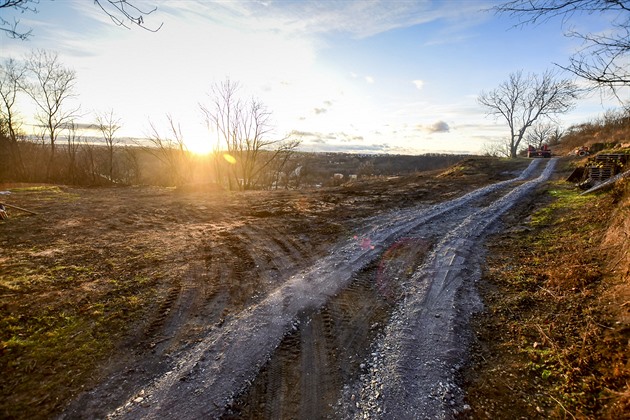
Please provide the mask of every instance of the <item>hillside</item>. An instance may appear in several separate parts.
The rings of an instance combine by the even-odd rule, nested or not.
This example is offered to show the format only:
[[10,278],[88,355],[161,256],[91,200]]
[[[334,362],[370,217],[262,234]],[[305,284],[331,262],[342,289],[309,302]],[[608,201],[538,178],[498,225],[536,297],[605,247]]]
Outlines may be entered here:
[[[507,179],[528,163],[475,157],[444,172],[421,172],[405,176],[377,177],[319,189],[234,192],[219,190],[209,192],[157,187],[80,188],[57,185],[3,185],[0,189],[10,191],[4,202],[39,213],[34,215],[9,208],[10,218],[0,224],[0,330],[2,334],[2,376],[0,408],[3,417],[34,418],[58,414],[83,391],[105,383],[107,388],[96,399],[85,393],[81,410],[91,410],[86,404],[98,404],[94,411],[101,414],[138,385],[174,362],[174,356],[238,316],[287,281],[291,274],[318,261],[340,240],[362,242],[355,238],[369,220],[389,212],[447,201],[488,184]],[[410,260],[393,259],[408,267],[427,253],[422,241]],[[368,323],[365,338],[373,337]],[[364,293],[372,294],[369,280]],[[392,305],[384,300],[383,310]]]
[[[462,238],[448,238],[450,232],[465,232],[472,244],[460,251],[477,264],[487,246],[476,286],[484,305],[454,303],[468,317],[474,311],[471,334],[465,326],[455,324],[458,345],[470,344],[469,363],[451,362],[464,353],[454,348],[445,353],[450,368],[426,371],[448,375],[432,403],[462,418],[537,417],[621,418],[628,411],[630,372],[628,361],[630,273],[630,184],[627,177],[609,190],[583,196],[565,177],[587,158],[561,157],[550,180],[531,187],[499,221],[490,218],[494,206],[537,179],[548,160],[541,160],[528,172],[530,159],[462,158],[450,168],[345,180],[340,185],[288,190],[234,192],[156,187],[83,188],[48,184],[1,184],[5,203],[35,211],[37,216],[10,207],[10,219],[0,222],[0,305],[1,357],[0,413],[4,418],[99,417],[131,405],[138,409],[160,409],[147,384],[170,383],[169,374],[184,365],[204,366],[256,351],[257,346],[246,346],[248,351],[207,351],[218,336],[235,340],[239,333],[277,325],[264,319],[268,299],[283,298],[270,319],[281,320],[277,343],[260,341],[260,349],[273,348],[272,354],[255,354],[261,359],[241,360],[233,368],[250,367],[258,372],[256,378],[217,374],[206,379],[243,380],[236,393],[207,410],[222,410],[224,418],[270,418],[315,410],[323,416],[343,417],[399,408],[414,410],[412,398],[402,403],[381,393],[400,385],[389,379],[389,357],[409,357],[414,337],[391,338],[404,334],[402,306],[412,301],[410,291],[437,246],[448,248]],[[309,283],[290,283],[305,278],[327,278],[340,289],[300,294]],[[206,392],[194,381],[201,369],[180,372],[178,381],[196,387],[190,396]],[[428,317],[436,323],[452,319],[446,311]],[[476,226],[495,233],[476,237]],[[396,167],[395,156],[383,160],[389,168]],[[477,278],[473,269],[455,278]],[[418,363],[406,365],[407,372],[417,373]],[[173,396],[169,388],[159,388],[160,395]],[[365,233],[385,229],[382,237]],[[597,143],[584,134],[581,141]],[[355,158],[343,155],[344,164]]]
[[[630,347],[630,223],[630,182],[627,177],[605,192],[587,195],[565,180],[575,167],[584,167],[597,153],[630,153],[630,113],[626,109],[619,112],[609,112],[603,118],[571,127],[553,148],[555,154],[565,155],[557,180],[541,191],[534,202],[511,215],[506,222],[509,227],[491,240],[484,278],[480,285],[487,309],[473,321],[477,339],[473,347],[472,363],[464,375],[471,411],[462,418],[526,417],[531,418],[626,418],[630,409]],[[591,155],[583,157],[575,156],[574,151],[581,146],[589,146]]]

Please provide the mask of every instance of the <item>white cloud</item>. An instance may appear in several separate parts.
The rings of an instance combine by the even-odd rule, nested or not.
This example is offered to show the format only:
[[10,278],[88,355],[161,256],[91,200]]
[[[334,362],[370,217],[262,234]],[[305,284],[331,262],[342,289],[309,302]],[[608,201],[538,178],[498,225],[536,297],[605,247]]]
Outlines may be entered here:
[[210,2],[203,0],[191,1],[171,0],[160,5],[158,10],[178,15],[184,8],[188,13],[207,17],[213,21],[237,28],[247,27],[254,31],[269,31],[302,36],[316,34],[343,33],[359,38],[365,38],[394,29],[407,27],[439,20],[444,20],[462,27],[462,21],[469,21],[479,19],[478,11],[488,6],[483,2],[477,1],[460,2],[455,8],[449,2],[411,1],[372,0],[368,1],[304,1],[288,2],[284,1],[266,2],[248,2],[232,1]]
[[370,84],[373,84],[375,81],[373,77],[371,76],[365,76],[365,81]]
[[440,120],[441,121],[437,121],[428,127],[426,129],[431,133],[446,133],[450,131],[450,128],[448,124],[444,121]]
[[421,90],[423,87],[425,83],[423,80],[421,80],[417,79],[419,80],[414,80],[411,82],[415,85],[417,89]]

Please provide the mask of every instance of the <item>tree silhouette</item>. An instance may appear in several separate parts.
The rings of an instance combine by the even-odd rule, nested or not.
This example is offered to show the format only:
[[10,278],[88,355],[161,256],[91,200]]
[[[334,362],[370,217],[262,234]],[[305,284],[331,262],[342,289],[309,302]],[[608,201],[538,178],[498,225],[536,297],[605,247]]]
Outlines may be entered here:
[[[296,149],[301,142],[294,140],[270,138],[273,130],[271,123],[271,113],[262,102],[256,99],[244,100],[240,99],[238,94],[239,84],[228,80],[214,85],[210,94],[210,104],[199,104],[208,128],[216,133],[217,139],[214,149],[215,155],[225,152],[225,159],[228,163],[228,185],[230,189],[252,189],[258,186],[259,178],[270,165],[287,153]],[[216,166],[218,180],[223,168]]]
[[50,158],[48,170],[48,176],[52,168],[55,157],[56,141],[60,131],[78,116],[79,107],[68,107],[68,101],[75,96],[75,91],[76,74],[74,70],[65,67],[59,60],[57,54],[41,50],[36,50],[31,53],[26,62],[27,79],[21,89],[34,101],[38,111],[36,116],[37,120],[46,131],[50,145]]
[[[546,21],[557,17],[562,19],[562,25],[567,28],[565,35],[583,40],[583,48],[575,54],[569,58],[569,65],[557,65],[590,82],[596,86],[610,89],[616,96],[620,87],[630,86],[630,67],[628,63],[630,52],[630,0],[513,0],[492,8],[499,13],[506,13],[520,19],[520,25],[535,24]],[[573,29],[569,26],[573,17],[578,14],[600,14],[607,11],[611,17],[611,26],[610,30],[594,33],[584,33]]]
[[[163,23],[161,23],[156,27],[149,26],[145,23],[146,17],[155,12],[158,8],[143,9],[136,5],[135,1],[129,0],[93,0],[95,5],[99,7],[112,21],[116,25],[130,29],[133,26],[137,26],[145,30],[152,32],[156,32],[162,27]],[[11,22],[0,16],[0,30],[11,38],[25,40],[32,36],[32,29],[23,29],[19,27],[20,22],[17,18]],[[37,6],[40,0],[0,0],[0,10],[5,9],[12,9],[17,11],[21,14],[30,13],[39,13]]]
[[510,129],[510,136],[506,142],[509,150],[509,157],[516,158],[519,147],[527,131],[539,118],[550,117],[569,111],[577,98],[579,91],[576,85],[570,80],[556,80],[553,72],[547,71],[541,75],[531,74],[525,76],[521,70],[510,75],[508,80],[502,83],[494,90],[487,92],[482,92],[477,101],[488,110],[488,114],[505,119]]

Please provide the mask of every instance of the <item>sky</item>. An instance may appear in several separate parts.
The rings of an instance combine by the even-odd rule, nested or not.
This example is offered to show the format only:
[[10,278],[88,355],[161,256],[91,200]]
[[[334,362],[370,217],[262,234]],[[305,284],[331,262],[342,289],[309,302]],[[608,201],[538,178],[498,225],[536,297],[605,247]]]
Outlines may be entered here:
[[[561,19],[552,19],[536,26],[518,26],[514,18],[487,11],[498,2],[477,0],[426,1],[396,0],[336,0],[314,1],[288,0],[243,1],[239,0],[133,0],[143,10],[158,9],[144,18],[145,26],[159,29],[156,33],[131,25],[129,29],[117,25],[91,0],[40,0],[37,13],[17,14],[21,27],[32,28],[32,37],[26,41],[14,40],[0,34],[0,58],[22,58],[35,48],[57,52],[62,63],[77,72],[76,100],[81,107],[80,123],[93,124],[96,114],[112,111],[122,124],[117,136],[142,138],[150,134],[152,125],[166,136],[167,115],[178,124],[191,150],[200,151],[210,148],[216,137],[206,126],[199,104],[210,104],[212,86],[228,80],[239,84],[239,93],[244,99],[255,98],[269,108],[273,128],[270,139],[288,138],[301,140],[300,150],[403,154],[444,153],[483,153],[492,144],[508,137],[506,122],[489,117],[476,100],[481,92],[494,89],[513,72],[540,73],[568,62],[568,57],[582,46],[577,39],[566,37]],[[595,95],[579,100],[574,110],[558,119],[562,128],[598,118],[606,111],[619,107],[619,99]],[[574,15],[571,20],[572,28],[583,32],[601,32],[610,28],[610,15]],[[23,97],[19,107],[27,124],[33,112]],[[2,10],[2,17],[12,19],[10,12]]]

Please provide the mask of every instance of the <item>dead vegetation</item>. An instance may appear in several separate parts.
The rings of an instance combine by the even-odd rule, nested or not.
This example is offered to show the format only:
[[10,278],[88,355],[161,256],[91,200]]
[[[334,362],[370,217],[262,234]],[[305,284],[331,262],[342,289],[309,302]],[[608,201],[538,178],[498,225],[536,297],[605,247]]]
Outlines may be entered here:
[[630,410],[630,373],[628,344],[630,337],[630,273],[629,248],[630,181],[621,179],[612,192],[582,196],[575,186],[559,180],[539,195],[535,209],[526,209],[510,221],[512,228],[491,241],[486,275],[481,288],[487,309],[477,317],[474,326],[478,341],[473,350],[473,363],[464,376],[472,418],[625,418]]
[[588,146],[593,154],[606,149],[613,149],[623,147],[630,147],[630,138],[627,136],[630,131],[630,107],[626,107],[616,111],[610,110],[601,117],[588,122],[572,126],[563,134],[560,143],[554,146],[554,152],[563,155],[569,154],[577,148],[583,146]]

